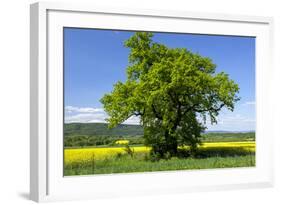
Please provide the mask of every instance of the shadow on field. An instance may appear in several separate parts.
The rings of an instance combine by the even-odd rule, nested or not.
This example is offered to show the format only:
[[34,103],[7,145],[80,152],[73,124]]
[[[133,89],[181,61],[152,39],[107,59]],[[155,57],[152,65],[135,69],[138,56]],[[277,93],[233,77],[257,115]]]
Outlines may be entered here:
[[[255,155],[255,152],[248,150],[244,148],[236,147],[235,148],[231,147],[232,148],[226,147],[214,147],[210,148],[200,148],[196,154],[195,158],[201,158],[220,157],[231,157],[242,156],[251,155]],[[179,157],[186,158],[186,157],[190,157],[190,152],[187,150],[179,150]]]

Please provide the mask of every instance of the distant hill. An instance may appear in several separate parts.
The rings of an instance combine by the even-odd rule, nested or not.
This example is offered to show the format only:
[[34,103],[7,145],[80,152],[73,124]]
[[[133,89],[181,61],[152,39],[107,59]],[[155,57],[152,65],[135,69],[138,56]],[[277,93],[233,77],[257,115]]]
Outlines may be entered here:
[[240,131],[233,131],[219,130],[207,130],[203,133],[254,133],[255,131],[254,130]]
[[[122,137],[129,136],[138,136],[143,135],[143,130],[142,126],[138,125],[130,125],[122,124],[117,126],[117,127],[110,129],[108,128],[108,124],[104,123],[66,123],[64,127],[64,130],[65,136],[81,135],[96,136],[124,136]],[[245,133],[245,134],[250,133],[254,133],[254,131],[237,132],[231,131],[224,131],[220,130],[214,131],[208,131],[208,130],[203,134],[207,135],[206,134],[210,136],[214,135],[214,134],[226,137]]]
[[81,135],[98,136],[136,136],[143,135],[143,130],[142,126],[138,125],[128,125],[122,124],[117,126],[117,127],[110,129],[108,128],[108,124],[104,123],[66,123],[64,126],[64,130],[65,136]]

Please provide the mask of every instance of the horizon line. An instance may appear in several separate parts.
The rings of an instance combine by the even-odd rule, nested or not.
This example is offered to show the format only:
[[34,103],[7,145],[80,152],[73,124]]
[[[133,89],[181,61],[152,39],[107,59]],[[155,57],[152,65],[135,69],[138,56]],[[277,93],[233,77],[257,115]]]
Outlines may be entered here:
[[[201,133],[208,132],[256,132],[256,130],[210,130],[208,129],[203,132]],[[107,124],[109,123],[103,122],[64,122],[64,124]],[[138,126],[143,126],[139,124],[121,124],[123,123],[117,125],[123,125]]]

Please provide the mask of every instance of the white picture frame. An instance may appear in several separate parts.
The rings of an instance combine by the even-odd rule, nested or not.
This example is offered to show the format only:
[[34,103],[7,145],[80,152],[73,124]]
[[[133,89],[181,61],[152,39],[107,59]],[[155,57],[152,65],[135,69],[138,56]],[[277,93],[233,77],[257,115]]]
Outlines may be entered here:
[[[272,35],[273,19],[269,17],[263,17],[175,11],[166,11],[114,8],[98,8],[93,5],[86,4],[52,3],[39,3],[31,4],[30,17],[30,75],[31,79],[30,88],[30,111],[31,124],[30,131],[30,198],[38,202],[44,201],[105,198],[119,196],[123,196],[182,192],[244,188],[261,187],[273,187],[273,131],[270,126],[273,119],[268,109],[272,109],[273,89],[273,81],[272,50],[273,40]],[[76,27],[133,30],[158,31],[227,35],[256,36],[256,42],[256,124],[256,167],[250,168],[217,169],[213,170],[183,170],[179,171],[125,174],[73,177],[63,177],[63,150],[62,135],[63,112],[62,101],[63,91],[62,87],[63,73],[63,38],[62,27]]]

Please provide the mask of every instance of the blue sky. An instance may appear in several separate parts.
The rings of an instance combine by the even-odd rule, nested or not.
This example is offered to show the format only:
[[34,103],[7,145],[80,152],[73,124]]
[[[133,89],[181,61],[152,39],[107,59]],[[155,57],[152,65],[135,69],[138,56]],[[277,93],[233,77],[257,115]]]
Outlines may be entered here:
[[[105,30],[68,28],[64,28],[64,84],[65,88],[64,92],[65,104],[65,122],[103,122],[107,115],[103,110],[102,105],[99,101],[104,94],[110,92],[114,85],[118,80],[125,81],[126,77],[126,68],[128,64],[128,59],[129,49],[124,47],[124,41],[134,34],[134,32]],[[223,110],[218,118],[218,124],[214,125],[207,124],[208,130],[217,130],[240,131],[255,130],[255,38],[249,37],[199,35],[189,34],[154,33],[153,40],[173,48],[178,47],[184,47],[203,56],[211,58],[217,66],[216,71],[219,72],[223,71],[229,74],[230,78],[239,84],[240,90],[239,95],[241,99],[236,105],[234,112]],[[124,123],[133,124],[138,123],[138,118],[131,118]]]

